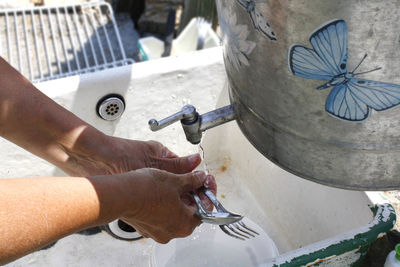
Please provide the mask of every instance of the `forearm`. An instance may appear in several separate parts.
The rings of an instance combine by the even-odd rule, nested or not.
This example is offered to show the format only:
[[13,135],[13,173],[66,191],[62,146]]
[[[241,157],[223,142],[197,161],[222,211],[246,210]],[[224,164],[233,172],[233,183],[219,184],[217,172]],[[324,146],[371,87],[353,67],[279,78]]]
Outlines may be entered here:
[[86,151],[102,153],[101,149],[105,149],[104,143],[108,140],[105,135],[56,103],[38,90],[33,85],[1,58],[0,59],[0,135],[29,151],[43,158],[68,172],[68,168],[76,168],[73,163],[79,161]]
[[182,198],[190,192],[195,192],[207,183],[214,192],[216,187],[214,179],[203,172],[195,172],[178,175],[155,169],[141,169],[116,175],[93,176],[88,178],[78,177],[0,179],[0,265],[4,264],[23,256],[63,237],[92,226],[105,224],[117,218],[121,218],[132,226],[144,236],[150,237],[159,242],[166,243],[173,238],[189,236],[200,222],[195,215],[196,208],[194,203],[185,203]]
[[124,204],[120,188],[121,183],[113,181],[118,179],[108,179],[104,176],[92,178],[40,178],[0,179],[0,265],[15,259],[38,249],[65,236],[95,225],[103,224],[118,217],[122,211],[121,205]]

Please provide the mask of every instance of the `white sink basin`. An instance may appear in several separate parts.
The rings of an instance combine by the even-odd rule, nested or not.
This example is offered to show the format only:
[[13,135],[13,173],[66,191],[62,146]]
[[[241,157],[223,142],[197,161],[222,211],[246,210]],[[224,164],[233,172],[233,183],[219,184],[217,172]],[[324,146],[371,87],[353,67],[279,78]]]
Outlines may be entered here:
[[[135,241],[118,240],[103,232],[92,235],[75,234],[60,240],[49,249],[39,251],[13,262],[9,266],[159,266],[249,266],[263,264],[267,266],[284,263],[292,267],[326,258],[333,259],[333,254],[320,253],[334,246],[336,252],[346,253],[347,263],[357,261],[361,255],[358,249],[367,243],[359,244],[355,237],[375,238],[388,229],[379,227],[380,223],[392,224],[393,213],[389,206],[378,206],[375,219],[368,205],[382,201],[378,194],[373,194],[378,200],[371,201],[366,193],[331,188],[303,180],[284,171],[270,162],[254,149],[241,133],[234,121],[207,131],[202,143],[208,168],[216,177],[218,185],[218,198],[228,210],[245,216],[248,224],[263,234],[248,241],[236,240],[226,235],[219,229],[205,224],[188,238],[175,240],[166,245],[158,245],[153,240],[142,239]],[[188,143],[179,123],[157,132],[150,132],[147,123],[150,118],[163,118],[179,110],[186,104],[193,104],[201,114],[228,103],[228,97],[223,89],[226,81],[221,49],[214,48],[178,57],[165,58],[90,74],[46,82],[36,86],[63,106],[106,133],[126,138],[146,140],[153,139],[160,141],[176,153],[182,155],[198,152],[198,147]],[[61,175],[53,166],[8,142],[0,140],[0,160],[2,164],[0,177],[31,177]],[[96,103],[104,96],[111,93],[121,95],[125,98],[126,108],[120,119],[113,121],[105,121],[96,115]],[[340,244],[357,244],[357,249],[347,252],[341,249]],[[366,236],[372,229],[377,232]],[[306,260],[302,255],[311,255]],[[279,252],[278,257],[274,242]]]
[[220,230],[218,226],[207,224],[203,224],[195,230],[193,234],[187,238],[181,239],[174,239],[166,245],[157,244],[155,250],[154,259],[156,267],[185,267],[189,266],[194,267],[209,266],[216,267],[255,266],[272,259],[278,255],[278,251],[274,243],[264,231],[262,228],[247,218],[243,218],[243,222],[248,226],[260,234],[256,237],[244,241],[230,237]]

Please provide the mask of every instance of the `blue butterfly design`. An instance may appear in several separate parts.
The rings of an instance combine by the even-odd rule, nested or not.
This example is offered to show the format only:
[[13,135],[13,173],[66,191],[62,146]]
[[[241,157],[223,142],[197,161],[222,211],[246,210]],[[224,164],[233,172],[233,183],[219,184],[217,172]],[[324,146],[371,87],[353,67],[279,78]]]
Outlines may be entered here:
[[288,62],[289,70],[295,75],[303,78],[328,81],[315,89],[320,90],[333,87],[327,98],[325,108],[327,112],[341,119],[349,121],[362,121],[368,118],[371,108],[378,111],[386,110],[400,103],[400,85],[368,80],[354,77],[356,76],[380,69],[378,68],[368,71],[360,73],[353,73],[361,64],[367,55],[366,53],[360,63],[350,72],[347,70],[348,48],[347,30],[346,23],[343,19],[336,19],[321,26],[311,34],[309,40],[313,49],[297,44],[292,45],[289,49],[288,54]]
[[267,20],[263,15],[259,9],[257,8],[256,3],[264,2],[266,0],[236,0],[236,1],[241,7],[247,11],[251,19],[254,28],[262,34],[263,36],[272,41],[277,41],[276,36],[271,26]]

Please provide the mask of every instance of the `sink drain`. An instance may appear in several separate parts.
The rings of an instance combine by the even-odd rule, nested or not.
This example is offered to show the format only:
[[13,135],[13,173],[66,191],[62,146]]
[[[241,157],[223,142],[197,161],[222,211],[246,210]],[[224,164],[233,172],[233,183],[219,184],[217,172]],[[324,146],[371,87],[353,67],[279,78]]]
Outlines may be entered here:
[[109,234],[115,238],[122,240],[133,241],[131,240],[136,240],[142,238],[142,237],[133,227],[119,219],[112,222],[107,225],[103,226],[103,229]]
[[102,119],[110,121],[118,119],[121,116],[124,111],[125,107],[125,103],[122,97],[123,96],[115,95],[109,95],[104,97],[98,102],[97,107],[97,112],[98,114]]

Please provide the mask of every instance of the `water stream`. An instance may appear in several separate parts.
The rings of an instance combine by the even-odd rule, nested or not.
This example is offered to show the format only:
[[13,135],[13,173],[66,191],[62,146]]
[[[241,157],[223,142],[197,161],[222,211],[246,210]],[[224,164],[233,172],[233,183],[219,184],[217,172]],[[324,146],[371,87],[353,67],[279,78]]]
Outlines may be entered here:
[[201,160],[202,160],[198,168],[196,169],[201,170],[202,170],[207,174],[209,174],[209,172],[207,164],[205,158],[205,153],[204,149],[201,144],[198,145],[200,152]]

